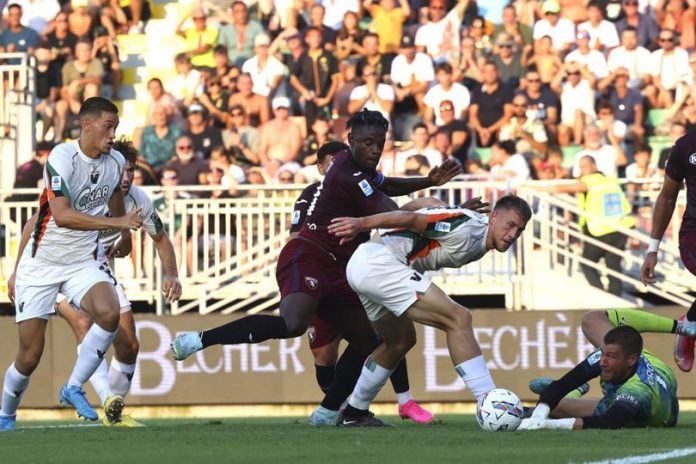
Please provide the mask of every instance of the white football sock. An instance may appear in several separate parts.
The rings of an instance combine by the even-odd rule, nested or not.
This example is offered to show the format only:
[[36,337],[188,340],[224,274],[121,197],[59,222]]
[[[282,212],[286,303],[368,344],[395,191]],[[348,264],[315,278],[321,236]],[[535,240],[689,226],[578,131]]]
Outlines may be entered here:
[[110,387],[109,376],[109,372],[106,363],[106,359],[102,359],[96,370],[89,380],[100,399],[101,404],[103,405],[108,397],[112,394]]
[[412,399],[412,396],[410,390],[405,391],[407,392],[397,393],[396,394],[397,400],[399,405],[403,405],[405,404]]
[[77,361],[70,377],[67,383],[70,386],[75,386],[82,387],[94,373],[103,359],[117,332],[110,332],[102,328],[95,323],[91,327],[85,336],[79,351]]
[[113,357],[111,363],[109,371],[109,382],[111,390],[114,394],[119,395],[125,398],[130,389],[132,380],[136,365],[134,364],[128,364],[119,362],[115,357]]
[[362,410],[368,410],[371,403],[386,383],[394,370],[385,368],[380,366],[370,357],[363,367],[361,373],[349,402],[352,407]]
[[7,416],[14,416],[24,392],[29,384],[30,377],[22,374],[18,372],[13,361],[6,372],[4,380],[2,396],[2,406],[0,411],[0,415]]
[[480,355],[456,365],[455,369],[464,382],[477,400],[487,392],[495,388],[495,385],[491,377],[483,355]]

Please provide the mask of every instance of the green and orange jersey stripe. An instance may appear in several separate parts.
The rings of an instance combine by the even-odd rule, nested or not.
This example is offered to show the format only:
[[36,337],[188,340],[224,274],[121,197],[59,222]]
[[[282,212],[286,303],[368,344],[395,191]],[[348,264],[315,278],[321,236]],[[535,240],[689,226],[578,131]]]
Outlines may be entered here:
[[[56,197],[63,196],[70,197],[69,191],[66,184],[65,180],[51,165],[47,160],[46,166],[46,170],[48,174],[48,185],[45,186],[45,188],[49,193],[49,199],[52,199]],[[56,190],[53,189],[53,180],[54,176],[60,178],[60,188]]]
[[49,194],[50,190],[44,189],[40,198],[40,205],[36,223],[34,228],[33,239],[32,252],[31,256],[34,257],[38,249],[40,243],[45,233],[48,224],[51,218],[51,213],[49,201]]

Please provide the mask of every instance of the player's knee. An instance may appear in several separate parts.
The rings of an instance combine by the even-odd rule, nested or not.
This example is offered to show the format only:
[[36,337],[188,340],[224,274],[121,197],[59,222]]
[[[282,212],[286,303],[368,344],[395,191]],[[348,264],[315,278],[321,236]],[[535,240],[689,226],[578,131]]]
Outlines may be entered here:
[[100,303],[93,308],[95,322],[104,329],[108,331],[116,331],[118,327],[120,318],[120,313],[117,308],[116,310],[108,304]]
[[288,337],[290,338],[302,336],[306,331],[308,327],[308,321],[300,318],[285,318],[287,330]]
[[83,340],[85,336],[91,327],[93,323],[92,319],[83,313],[78,318],[73,327],[75,334],[79,340]]
[[38,365],[42,354],[42,350],[28,349],[30,350],[25,350],[17,355],[15,362],[15,367],[22,375],[28,376],[32,374]]
[[416,342],[416,337],[415,333],[409,333],[392,342],[388,344],[388,348],[391,352],[399,354],[400,356],[404,356],[415,346]]
[[470,329],[473,323],[471,311],[468,308],[455,304],[451,306],[449,317],[450,317],[451,328],[455,330]]

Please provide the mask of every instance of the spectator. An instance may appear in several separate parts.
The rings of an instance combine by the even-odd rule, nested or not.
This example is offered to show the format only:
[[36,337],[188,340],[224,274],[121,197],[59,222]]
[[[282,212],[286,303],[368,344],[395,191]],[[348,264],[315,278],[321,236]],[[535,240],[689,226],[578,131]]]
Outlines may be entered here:
[[616,22],[616,28],[621,37],[628,28],[632,28],[636,35],[636,45],[647,49],[652,49],[655,45],[656,40],[660,29],[652,15],[639,13],[639,0],[623,0],[622,5],[624,16],[625,17]]
[[321,0],[316,3],[321,3],[324,8],[322,15],[323,25],[337,31],[340,27],[343,19],[348,12],[358,13],[360,10],[359,0]]
[[679,37],[681,47],[685,49],[692,50],[696,45],[696,12],[694,3],[681,0],[664,0],[657,5],[656,10],[657,21],[660,28],[673,30]]
[[608,98],[613,112],[617,120],[630,127],[630,139],[642,140],[645,134],[645,130],[642,123],[645,115],[642,98],[640,94],[637,90],[629,88],[628,84],[629,80],[629,72],[627,68],[623,67],[619,67],[608,76],[608,78],[601,81],[599,85],[599,90],[608,94]]
[[572,171],[573,177],[579,177],[581,173],[580,161],[585,157],[589,157],[593,158],[598,170],[604,175],[612,177],[617,177],[618,167],[626,165],[626,158],[625,154],[613,133],[609,132],[608,137],[611,145],[602,142],[602,133],[599,127],[595,125],[588,125],[585,129],[585,140],[584,149],[578,153],[575,158]]
[[441,117],[443,121],[442,125],[438,130],[446,133],[450,140],[451,155],[456,159],[465,167],[468,157],[468,152],[470,145],[469,128],[464,120],[455,118],[454,105],[452,101],[448,100],[443,100],[440,104],[439,108]]
[[428,158],[423,155],[419,154],[414,154],[405,159],[404,168],[404,176],[427,176],[431,169],[431,166],[429,162]]
[[499,71],[501,83],[506,86],[513,88],[517,88],[519,84],[520,79],[524,73],[524,65],[522,55],[511,36],[501,32],[497,37],[495,51],[492,60],[496,65]]
[[484,18],[480,16],[476,16],[471,22],[471,26],[467,31],[468,35],[474,40],[474,45],[477,59],[484,61],[490,59],[493,49],[493,45],[489,30],[492,32],[488,26]]
[[[36,146],[31,160],[20,165],[17,171],[13,186],[13,190],[20,189],[33,189],[42,187],[43,176],[44,168],[48,157],[55,144],[48,142],[39,142]],[[11,201],[34,201],[37,197],[31,194],[14,194]]]
[[[629,181],[654,177],[658,175],[658,170],[656,165],[650,163],[652,150],[650,146],[646,144],[637,145],[634,155],[634,163],[629,164],[626,168],[626,179]],[[639,185],[629,183],[628,188],[629,193],[635,194],[641,189]]]
[[[303,147],[301,159],[304,166],[309,168],[309,172],[313,174],[317,171],[311,168],[317,163],[317,153],[320,147],[333,140],[333,136],[331,132],[332,128],[329,120],[318,118],[320,119],[316,119],[311,129],[311,133],[307,138]],[[303,167],[303,172],[306,170]]]
[[574,42],[575,32],[575,27],[572,21],[559,16],[560,10],[560,6],[557,0],[545,0],[542,4],[541,9],[544,19],[541,19],[535,23],[533,31],[533,37],[536,42],[546,36],[551,37],[552,47],[553,50],[564,53],[570,50],[571,46]]
[[[631,26],[627,26],[623,31],[621,35],[621,46],[614,49],[610,52],[608,60],[608,69],[612,73],[621,67],[627,68],[629,75],[628,87],[639,90],[649,81],[651,55],[649,51],[638,44],[638,36],[635,28]],[[602,85],[600,82],[600,90]]]
[[335,52],[336,58],[340,61],[352,56],[365,54],[362,46],[362,42],[366,32],[359,27],[359,19],[357,14],[349,11],[345,14],[343,22],[336,39],[336,48]]
[[[75,46],[75,60],[67,62],[62,69],[62,82],[61,97],[56,106],[56,114],[58,119],[57,140],[63,137],[74,139],[79,131],[79,123],[76,118],[82,103],[85,99],[95,96],[99,96],[102,78],[104,74],[104,70],[100,61],[92,56],[92,46],[90,41],[81,39]],[[72,116],[71,121],[67,119]]]
[[236,105],[241,105],[244,109],[247,120],[249,124],[255,127],[265,123],[270,119],[268,98],[253,92],[253,82],[250,74],[246,73],[241,73],[238,78],[237,83],[238,92],[230,96],[228,107],[230,108]]
[[42,130],[37,136],[37,140],[46,140],[47,133],[53,128],[55,135],[55,105],[59,95],[60,88],[59,69],[57,72],[55,63],[50,60],[51,53],[48,48],[48,44],[40,44],[35,52],[36,64],[37,64],[35,76],[36,88],[35,94],[36,100],[34,110],[38,120],[42,122]]
[[678,140],[685,135],[686,135],[687,131],[685,125],[681,123],[674,123],[670,125],[668,137],[670,144],[669,146],[661,150],[658,162],[658,167],[661,176],[664,176],[665,169],[672,147],[676,142]]
[[389,122],[391,112],[394,106],[395,94],[393,88],[386,84],[381,83],[379,79],[379,75],[376,67],[370,64],[363,65],[363,69],[362,77],[364,84],[355,87],[351,93],[348,108],[350,113],[354,113],[364,109],[368,109],[374,111],[379,111]]
[[399,53],[392,62],[392,69],[391,78],[396,100],[394,110],[394,117],[393,130],[397,139],[402,139],[418,118],[418,114],[424,114],[425,107],[423,99],[430,83],[434,78],[434,69],[431,59],[426,53],[416,52],[414,43],[410,36],[404,35],[401,40]]
[[435,132],[436,128],[442,125],[443,121],[440,112],[440,105],[442,101],[447,100],[454,103],[455,117],[465,119],[470,105],[471,97],[467,88],[453,80],[452,66],[448,63],[439,63],[435,69],[435,74],[438,84],[430,88],[423,98],[423,103],[425,107],[424,120],[428,127],[430,132]]
[[95,37],[92,49],[92,56],[101,62],[104,73],[102,79],[102,86],[107,85],[111,87],[111,99],[118,99],[119,97],[121,78],[121,62],[118,47],[115,41],[109,36],[108,31],[102,26],[95,28]]
[[236,105],[231,107],[229,112],[230,116],[227,120],[226,128],[222,133],[223,142],[226,149],[231,150],[236,148],[243,157],[240,161],[246,164],[259,165],[258,149],[259,143],[259,132],[257,128],[249,125],[246,116],[244,109],[241,105]]
[[453,81],[460,82],[470,91],[480,84],[481,78],[481,74],[479,61],[484,61],[478,59],[476,55],[475,41],[470,37],[466,36],[462,38],[460,45],[460,53],[457,61],[456,59],[453,64],[454,72]]
[[332,114],[331,103],[338,84],[338,65],[334,56],[322,48],[321,30],[310,27],[306,32],[305,37],[308,47],[299,60],[291,70],[290,83],[299,94],[304,105],[304,112],[307,122],[307,127],[310,127],[318,116],[330,118]]
[[205,91],[199,98],[199,103],[203,105],[213,119],[213,126],[222,129],[226,127],[226,121],[229,116],[228,112],[229,94],[226,88],[222,87],[222,80],[216,77],[212,77],[206,84]]
[[610,101],[606,100],[601,100],[597,106],[597,113],[598,117],[596,123],[602,134],[602,143],[611,143],[611,137],[613,136],[618,144],[623,144],[625,138],[627,133],[627,125],[614,117],[614,108]]
[[542,84],[540,75],[536,69],[530,69],[525,76],[524,86],[520,93],[524,95],[527,99],[529,117],[535,119],[541,120],[544,124],[548,133],[555,136],[556,132],[556,127],[559,120],[559,116],[560,102],[558,98],[552,91]]
[[151,100],[148,106],[148,114],[147,118],[148,124],[153,124],[153,120],[154,112],[157,106],[163,107],[167,113],[169,120],[181,128],[185,126],[185,121],[178,110],[174,96],[167,92],[164,88],[162,82],[159,78],[151,78],[147,84],[148,93],[150,96]]
[[332,116],[336,118],[337,125],[344,124],[348,120],[351,114],[348,108],[352,91],[359,85],[356,72],[357,67],[354,61],[349,59],[341,62],[339,66],[339,73],[337,76],[337,88],[332,103],[333,111]]
[[110,6],[114,11],[119,23],[123,26],[123,32],[128,31],[128,34],[144,34],[144,23],[150,19],[151,15],[150,6],[148,0],[110,0]]
[[[170,114],[164,106],[154,103],[151,108],[152,114],[152,124],[145,127],[136,146],[147,163],[155,169],[159,169],[168,162],[175,155],[177,142],[182,133],[181,129],[177,125],[172,123]],[[188,139],[186,143],[191,143]]]
[[51,51],[51,60],[55,65],[55,69],[58,74],[58,80],[60,84],[60,74],[63,66],[68,60],[73,59],[75,46],[78,40],[76,36],[69,31],[68,24],[68,14],[64,12],[59,12],[56,16],[54,22],[54,30],[46,36],[46,41]]
[[470,125],[476,131],[477,141],[477,146],[487,147],[497,140],[499,130],[511,116],[512,110],[511,103],[513,94],[510,88],[502,84],[499,78],[497,66],[491,62],[487,62],[482,69],[483,80],[482,85],[471,94]]
[[238,165],[239,159],[243,157],[236,148],[229,150],[219,147],[211,151],[211,158],[209,162],[211,167],[218,167],[222,169],[223,175],[220,184],[232,193],[235,192],[234,188],[239,184],[245,183],[246,179],[244,169]]
[[552,48],[551,36],[545,36],[535,41],[534,52],[530,58],[525,61],[528,67],[534,67],[539,73],[543,84],[550,84],[555,76],[563,69],[563,64],[557,53]]
[[465,0],[458,0],[453,9],[446,14],[446,0],[430,0],[428,10],[428,21],[419,28],[415,36],[415,43],[418,51],[427,53],[437,63],[445,61],[450,63],[454,62],[459,53],[460,30],[466,8],[469,2]]
[[[8,53],[25,52],[33,56],[34,51],[38,45],[39,39],[37,32],[33,29],[22,25],[23,9],[18,3],[12,3],[7,8],[7,13],[6,28],[0,32],[0,53]],[[19,60],[8,60],[8,64],[17,64]]]
[[677,85],[684,77],[690,73],[688,53],[682,48],[676,46],[677,38],[673,30],[662,29],[657,37],[660,48],[652,52],[649,68],[652,72],[651,85],[646,88],[645,95],[653,108],[669,108],[674,102]]
[[495,26],[492,37],[494,41],[497,41],[498,36],[502,34],[507,34],[512,40],[517,47],[521,50],[528,46],[531,47],[533,40],[533,33],[531,28],[529,25],[521,23],[518,18],[515,6],[511,3],[504,7],[502,13],[502,23]]
[[594,76],[598,80],[607,77],[609,72],[606,60],[604,54],[596,49],[590,48],[590,33],[585,30],[580,30],[576,36],[578,48],[567,55],[564,60],[566,63],[573,62],[577,63],[582,67],[586,67]]
[[175,64],[177,75],[168,82],[169,89],[171,93],[177,100],[177,104],[181,110],[185,109],[197,99],[201,94],[203,90],[203,79],[201,73],[194,69],[189,56],[183,53],[180,53],[175,56]]
[[551,88],[555,93],[560,94],[561,106],[561,117],[557,135],[560,145],[565,146],[571,143],[581,143],[585,125],[596,117],[594,106],[594,86],[595,78],[589,71],[573,62],[564,63],[564,71],[557,74],[551,84]]
[[[173,166],[165,166],[162,172],[161,179],[161,184],[164,190],[161,194],[153,198],[153,206],[158,212],[164,223],[169,234],[174,237],[178,249],[181,249],[181,227],[183,220],[183,216],[176,208],[173,215],[167,211],[175,206],[169,203],[169,199],[176,200],[178,199],[187,200],[194,198],[193,195],[180,189],[175,189],[179,184],[179,170]],[[170,224],[167,222],[171,216],[174,223]],[[171,189],[171,192],[166,190]]]
[[247,6],[242,0],[236,0],[231,3],[230,9],[232,16],[232,23],[224,25],[220,29],[218,37],[218,44],[226,46],[228,51],[228,55],[230,62],[241,67],[242,63],[253,56],[253,41],[255,37],[263,32],[263,28],[260,23],[254,20],[249,20]]
[[71,0],[71,9],[68,14],[68,21],[70,32],[79,38],[82,38],[90,36],[93,28],[93,19],[87,7],[89,2],[85,1],[80,1],[76,2]]
[[[184,52],[190,59],[192,65],[197,68],[214,68],[216,64],[213,57],[213,49],[218,41],[219,32],[217,28],[208,25],[205,11],[200,7],[195,7],[188,14],[183,15],[176,28],[176,34],[184,38],[187,44],[188,50]],[[193,22],[193,26],[183,30],[183,25],[190,16]]]
[[679,97],[679,98],[668,112],[668,120],[678,122],[683,124],[688,132],[696,129],[696,86],[690,88],[690,93],[685,93]]
[[611,22],[604,19],[602,8],[599,3],[591,1],[587,7],[587,11],[589,20],[578,25],[578,32],[585,31],[589,33],[590,39],[589,45],[592,49],[601,51],[606,53],[619,45],[619,39],[616,28]]
[[399,6],[396,6],[396,0],[368,0],[365,2],[366,8],[373,20],[371,24],[371,30],[379,35],[379,53],[395,53],[401,42],[403,25],[409,17],[411,11],[408,0],[398,0]]
[[235,92],[237,88],[237,79],[241,70],[236,66],[230,64],[226,48],[221,45],[216,45],[213,49],[213,58],[214,66],[213,75],[221,80],[222,85],[231,93]]
[[548,138],[544,126],[543,120],[536,118],[537,114],[535,111],[528,112],[528,100],[524,94],[518,94],[513,97],[512,104],[512,117],[501,127],[499,139],[502,141],[510,140],[516,143],[516,151],[521,152],[529,151],[531,148],[536,153],[541,155],[546,152],[548,142]]
[[260,34],[254,38],[254,47],[255,55],[244,63],[242,67],[242,72],[249,73],[252,79],[253,84],[252,91],[257,94],[265,97],[272,98],[275,94],[277,89],[283,78],[287,74],[287,70],[279,59],[269,53],[270,37],[265,34]]
[[516,189],[525,181],[531,179],[531,172],[528,164],[524,156],[516,152],[515,143],[511,141],[497,141],[492,145],[490,165],[491,164],[490,173],[495,180],[505,180],[509,181],[512,188]]
[[563,167],[563,152],[559,146],[554,146],[549,148],[545,162],[547,163],[552,173],[552,179],[566,179],[570,177],[570,173],[567,169]]
[[429,147],[430,136],[426,124],[419,123],[414,126],[412,130],[410,147],[405,150],[398,152],[395,159],[394,172],[399,173],[406,173],[406,163],[409,158],[415,155],[420,155],[425,157],[429,166],[433,167],[442,164],[443,160],[443,154],[433,148]]
[[[47,31],[47,25],[60,13],[60,6],[57,0],[17,0],[10,3],[20,6],[22,11],[21,24],[34,30],[37,34],[42,35]],[[9,6],[3,13],[6,15],[9,13]]]
[[165,167],[162,172],[163,181],[168,170],[174,169],[177,173],[177,185],[204,185],[206,182],[206,176],[208,169],[208,162],[195,155],[195,147],[190,137],[183,135],[176,140],[175,156]]
[[367,65],[372,65],[375,69],[380,82],[389,82],[390,78],[392,62],[395,55],[391,53],[385,54],[380,53],[379,40],[379,36],[375,33],[367,33],[363,39],[362,43],[364,55],[358,58],[357,65],[357,74],[363,75],[362,69]]
[[[192,142],[194,153],[197,157],[204,159],[210,158],[210,153],[213,148],[223,146],[223,143],[220,129],[209,124],[207,112],[203,106],[195,102],[189,107],[187,112],[188,130],[184,135],[188,137]],[[181,172],[182,178],[185,173]]]
[[[325,50],[332,52],[335,48],[337,33],[333,28],[327,27],[324,23],[326,8],[321,4],[313,4],[310,9],[310,27],[315,29],[320,32],[323,46]],[[304,40],[307,41],[306,35]]]
[[289,112],[290,102],[287,97],[275,97],[272,102],[274,118],[261,126],[259,134],[260,145],[259,148],[259,155],[262,166],[267,166],[274,156],[281,156],[275,159],[282,164],[297,160],[302,146],[302,136],[300,128],[296,123],[289,118]]

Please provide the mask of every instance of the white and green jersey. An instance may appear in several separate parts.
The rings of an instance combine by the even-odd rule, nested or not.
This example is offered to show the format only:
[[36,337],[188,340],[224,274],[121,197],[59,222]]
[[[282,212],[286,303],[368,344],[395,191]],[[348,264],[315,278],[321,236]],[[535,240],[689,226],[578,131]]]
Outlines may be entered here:
[[63,196],[69,199],[71,208],[79,212],[93,216],[105,216],[108,210],[108,203],[115,191],[119,189],[125,166],[125,159],[121,153],[113,149],[95,159],[86,156],[81,150],[77,140],[57,145],[48,156],[43,177],[44,188],[41,195],[39,212],[31,243],[31,256],[56,264],[75,263],[95,259],[99,235],[99,231],[90,231],[76,230],[57,226],[51,213],[49,201],[57,197]]
[[[163,230],[163,226],[159,216],[153,205],[153,203],[145,191],[132,184],[128,193],[124,195],[125,209],[127,215],[141,208],[139,215],[143,222],[142,226],[150,236],[156,235]],[[113,246],[121,237],[121,230],[108,230],[101,232],[99,238],[107,254]]]
[[373,236],[372,241],[384,244],[400,261],[421,272],[449,267],[457,268],[483,257],[487,251],[485,244],[488,227],[488,219],[485,215],[460,207],[434,207],[418,210],[417,212],[428,216],[428,223],[427,230],[420,234],[407,230],[381,229]]

